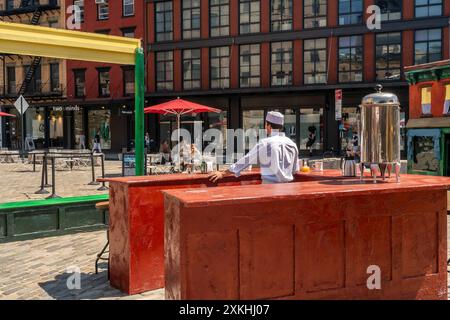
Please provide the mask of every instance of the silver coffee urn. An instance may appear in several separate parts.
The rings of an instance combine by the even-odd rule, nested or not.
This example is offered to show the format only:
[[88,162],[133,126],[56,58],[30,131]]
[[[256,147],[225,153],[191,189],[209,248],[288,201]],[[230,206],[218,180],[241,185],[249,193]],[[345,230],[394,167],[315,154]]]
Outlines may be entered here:
[[393,168],[395,171],[397,182],[400,182],[401,157],[400,148],[401,135],[400,130],[400,105],[397,95],[390,93],[382,92],[383,87],[377,84],[376,93],[370,94],[364,97],[360,106],[361,111],[360,118],[360,136],[361,158],[360,168],[361,170],[361,180],[364,176],[364,169],[365,165],[370,165],[372,175],[374,183],[377,183],[377,177],[380,172],[384,182],[387,170],[389,178]]

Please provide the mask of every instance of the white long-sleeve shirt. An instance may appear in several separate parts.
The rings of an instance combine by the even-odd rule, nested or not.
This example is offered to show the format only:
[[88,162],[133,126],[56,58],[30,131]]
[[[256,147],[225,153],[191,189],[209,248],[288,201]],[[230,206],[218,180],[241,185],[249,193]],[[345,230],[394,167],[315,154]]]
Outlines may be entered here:
[[299,153],[296,144],[283,133],[273,131],[270,137],[262,139],[242,158],[230,167],[228,170],[238,176],[240,175],[241,171],[252,165],[260,164],[261,174],[263,182],[280,183],[284,183],[293,181],[293,174],[299,170],[298,165],[298,159]]

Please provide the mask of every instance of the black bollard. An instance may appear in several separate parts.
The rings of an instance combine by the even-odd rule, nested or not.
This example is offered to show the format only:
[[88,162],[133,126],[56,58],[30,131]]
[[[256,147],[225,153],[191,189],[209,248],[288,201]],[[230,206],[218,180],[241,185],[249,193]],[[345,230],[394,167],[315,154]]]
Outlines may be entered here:
[[87,185],[98,185],[100,184],[96,181],[95,176],[94,160],[94,156],[93,151],[90,156],[91,160],[91,165],[92,177],[92,181]]
[[45,172],[45,187],[47,188],[51,186],[48,182],[48,163],[47,158],[46,156],[46,161],[44,162]]
[[41,186],[40,190],[36,191],[35,194],[47,194],[50,193],[46,190],[45,189],[45,166],[44,164],[47,160],[46,155],[44,155],[43,160],[42,170],[41,179]]
[[49,199],[62,198],[58,196],[56,194],[56,188],[55,165],[55,159],[56,158],[52,157],[52,162],[51,160],[52,166],[52,194],[48,197],[45,199]]
[[[106,178],[105,177],[105,173],[104,160],[104,154],[102,154],[101,157],[102,174],[102,179]],[[102,186],[96,190],[100,191],[104,191],[110,189],[107,187],[106,186],[104,181],[102,181]]]

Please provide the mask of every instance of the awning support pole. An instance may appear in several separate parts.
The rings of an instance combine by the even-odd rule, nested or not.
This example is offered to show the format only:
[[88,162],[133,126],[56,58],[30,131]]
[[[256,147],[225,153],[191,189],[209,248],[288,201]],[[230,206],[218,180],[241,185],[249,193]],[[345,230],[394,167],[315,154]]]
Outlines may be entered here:
[[135,146],[136,166],[135,170],[136,176],[143,176],[145,171],[144,164],[145,155],[144,146],[144,101],[145,97],[144,64],[144,53],[142,48],[137,48],[136,51],[135,76]]

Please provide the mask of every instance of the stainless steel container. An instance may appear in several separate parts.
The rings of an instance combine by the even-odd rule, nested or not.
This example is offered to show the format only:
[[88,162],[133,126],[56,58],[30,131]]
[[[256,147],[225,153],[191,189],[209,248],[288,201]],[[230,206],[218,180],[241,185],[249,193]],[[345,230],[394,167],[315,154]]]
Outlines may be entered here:
[[[400,128],[400,104],[398,98],[395,94],[382,92],[382,85],[377,85],[377,92],[364,97],[360,106],[361,110],[360,119],[361,164],[379,165],[384,181],[384,173],[389,164],[399,168],[401,159],[400,146],[401,137]],[[399,176],[397,173],[397,181],[399,181]],[[373,180],[376,182],[376,175]]]
[[361,146],[361,161],[364,163],[371,163],[384,164],[400,162],[400,104],[397,96],[391,93],[385,93],[381,92],[383,86],[377,85],[377,93],[371,94],[364,97],[360,106],[361,110],[360,136]]

